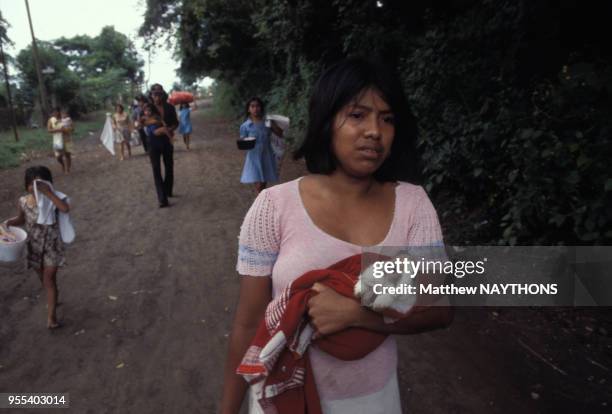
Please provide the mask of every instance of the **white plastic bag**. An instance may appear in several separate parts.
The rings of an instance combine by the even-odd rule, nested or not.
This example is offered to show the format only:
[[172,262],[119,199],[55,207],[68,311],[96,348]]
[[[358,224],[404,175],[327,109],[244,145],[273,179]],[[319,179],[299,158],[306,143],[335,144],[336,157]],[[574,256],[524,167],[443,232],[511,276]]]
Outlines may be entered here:
[[286,150],[286,143],[285,139],[288,128],[289,128],[290,120],[289,118],[282,115],[273,114],[266,116],[266,122],[268,125],[269,121],[275,121],[278,127],[283,130],[283,137],[278,137],[272,130],[271,135],[271,146],[275,157],[277,173],[280,173],[280,168],[282,159]]
[[75,230],[70,216],[68,213],[61,213],[60,211],[58,218],[60,233],[63,243],[69,244],[73,242],[76,236]]
[[114,144],[114,137],[112,124],[111,117],[111,113],[106,113],[106,119],[105,123],[100,139],[104,147],[113,155],[115,155]]
[[[64,243],[69,244],[73,242],[76,236],[75,230],[69,213],[58,212],[58,222],[60,233],[61,238]],[[65,196],[63,199],[69,206],[71,203],[69,197]]]

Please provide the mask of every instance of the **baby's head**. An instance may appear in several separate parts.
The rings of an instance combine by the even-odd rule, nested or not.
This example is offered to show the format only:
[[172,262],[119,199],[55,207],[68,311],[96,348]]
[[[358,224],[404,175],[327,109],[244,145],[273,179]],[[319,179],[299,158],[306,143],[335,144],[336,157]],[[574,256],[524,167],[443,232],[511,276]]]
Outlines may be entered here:
[[152,119],[161,120],[161,116],[159,112],[155,106],[152,104],[148,103],[144,105],[143,112],[144,114],[147,118]]
[[70,115],[68,110],[66,109],[62,109],[61,112],[61,117],[64,118],[70,118]]
[[38,179],[46,181],[50,183],[53,183],[51,171],[47,167],[43,166],[33,166],[26,169],[25,174],[25,190],[30,193],[34,192],[33,191],[33,184],[34,180]]

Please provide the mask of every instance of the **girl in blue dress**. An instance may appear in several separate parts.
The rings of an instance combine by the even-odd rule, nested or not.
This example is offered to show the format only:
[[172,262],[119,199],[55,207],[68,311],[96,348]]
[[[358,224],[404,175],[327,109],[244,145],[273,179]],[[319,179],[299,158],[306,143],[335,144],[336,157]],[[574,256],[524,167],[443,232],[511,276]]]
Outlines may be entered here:
[[185,145],[187,150],[190,150],[190,136],[192,132],[192,126],[190,118],[191,109],[189,103],[184,103],[180,105],[179,116],[179,133],[182,134]]
[[246,103],[246,120],[240,127],[240,138],[252,137],[256,137],[256,142],[255,147],[247,152],[241,178],[241,183],[250,184],[254,184],[257,194],[266,188],[268,182],[277,182],[278,178],[275,160],[271,145],[270,135],[272,129],[276,135],[282,137],[283,131],[274,121],[270,121],[270,125],[266,126],[264,119],[264,105],[261,99],[257,97],[253,97]]

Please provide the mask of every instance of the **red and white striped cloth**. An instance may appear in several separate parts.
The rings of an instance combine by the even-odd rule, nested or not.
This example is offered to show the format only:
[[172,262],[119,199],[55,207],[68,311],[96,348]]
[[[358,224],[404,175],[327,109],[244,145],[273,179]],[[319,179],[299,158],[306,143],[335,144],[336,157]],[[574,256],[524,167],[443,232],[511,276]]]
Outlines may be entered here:
[[[326,269],[309,271],[295,280],[274,300],[268,305],[264,317],[253,340],[236,372],[252,385],[262,382],[257,398],[262,409],[266,414],[316,414],[321,413],[320,403],[307,352],[314,330],[308,322],[307,305],[310,298],[317,293],[310,288],[317,282],[327,286],[344,296],[355,299],[353,295],[353,289],[361,270],[361,254],[346,258]],[[350,328],[343,331],[317,339],[313,344],[325,352],[339,359],[348,360],[360,359],[378,347],[387,338],[384,334],[357,328]]]

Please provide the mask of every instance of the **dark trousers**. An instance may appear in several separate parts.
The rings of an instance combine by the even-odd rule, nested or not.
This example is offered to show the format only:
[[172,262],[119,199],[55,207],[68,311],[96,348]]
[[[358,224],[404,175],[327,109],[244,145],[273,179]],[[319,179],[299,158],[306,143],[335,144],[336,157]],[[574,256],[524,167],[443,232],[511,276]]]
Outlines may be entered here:
[[145,129],[138,129],[139,135],[145,152],[148,152],[148,142],[149,138],[146,134],[144,130]]
[[[166,204],[168,201],[168,197],[172,197],[173,185],[173,146],[168,138],[164,136],[155,136],[149,138],[149,152],[158,200],[160,204]],[[161,158],[163,158],[165,177],[162,178],[161,167]]]

